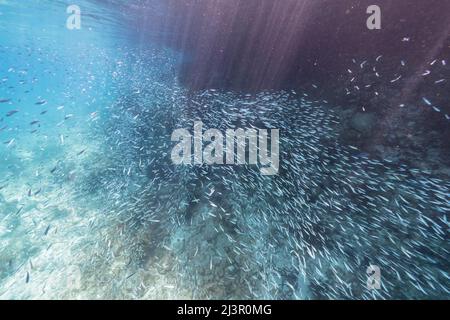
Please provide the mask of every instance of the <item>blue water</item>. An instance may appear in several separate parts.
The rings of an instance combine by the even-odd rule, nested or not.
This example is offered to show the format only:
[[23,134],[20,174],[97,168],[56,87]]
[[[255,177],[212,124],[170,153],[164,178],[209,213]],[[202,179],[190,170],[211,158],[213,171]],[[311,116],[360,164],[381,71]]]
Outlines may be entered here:
[[[144,4],[127,5],[118,1],[78,1],[82,14],[82,29],[69,31],[66,27],[68,1],[0,1],[0,106],[0,299],[11,299],[361,299],[432,298],[445,299],[449,297],[448,236],[450,204],[449,168],[438,156],[438,171],[428,162],[418,168],[417,162],[403,163],[387,152],[382,159],[339,138],[346,113],[325,98],[316,95],[310,83],[308,90],[276,89],[255,91],[215,89],[191,90],[180,77],[194,59],[191,53],[166,44],[173,34],[158,30],[143,35],[137,26],[138,17],[127,14]],[[171,134],[176,128],[190,128],[198,120],[223,131],[230,127],[265,127],[282,129],[280,171],[277,176],[262,176],[259,170],[249,166],[175,166],[170,162]],[[369,264],[381,269],[381,289],[367,288]],[[150,1],[145,8],[159,18],[168,12],[163,2]],[[360,134],[357,143],[375,142]],[[357,122],[354,126],[368,131],[366,124]]]

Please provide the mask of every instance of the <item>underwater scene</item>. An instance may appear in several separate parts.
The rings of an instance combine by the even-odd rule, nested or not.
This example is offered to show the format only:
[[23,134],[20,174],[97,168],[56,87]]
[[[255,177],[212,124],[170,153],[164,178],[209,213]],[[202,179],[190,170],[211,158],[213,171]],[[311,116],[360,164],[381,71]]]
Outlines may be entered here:
[[338,299],[450,299],[450,0],[135,0],[0,0],[0,300],[55,299],[145,299],[333,300]]

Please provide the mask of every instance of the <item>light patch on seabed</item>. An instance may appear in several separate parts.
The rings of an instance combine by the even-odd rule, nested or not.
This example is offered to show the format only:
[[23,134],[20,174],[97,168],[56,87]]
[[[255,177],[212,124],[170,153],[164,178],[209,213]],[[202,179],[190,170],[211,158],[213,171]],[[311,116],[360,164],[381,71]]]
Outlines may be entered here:
[[[21,261],[19,265],[14,265],[12,275],[4,277],[0,283],[0,299],[84,299],[129,298],[137,297],[135,290],[140,290],[139,298],[179,298],[184,296],[173,280],[177,278],[169,272],[163,275],[157,270],[141,270],[127,279],[127,255],[118,255],[111,259],[103,253],[119,249],[121,238],[116,236],[118,222],[112,221],[99,210],[97,200],[78,194],[77,186],[85,177],[67,177],[67,181],[56,185],[52,180],[54,176],[48,176],[40,181],[45,196],[38,195],[30,201],[26,199],[27,191],[28,177],[33,176],[35,167],[24,164],[22,174],[8,185],[7,191],[3,192],[3,202],[17,204],[8,208],[10,213],[0,220],[0,256],[3,264],[7,264],[9,259]],[[85,138],[90,132],[82,132],[78,126],[75,132],[71,132],[72,139],[66,140],[66,146],[58,156],[70,170],[82,175],[90,174],[82,170],[85,163],[95,166],[88,169],[94,172],[101,140],[90,139],[88,145]],[[89,153],[84,157],[73,157],[73,151],[88,147]],[[18,153],[18,157],[32,153],[23,146],[9,151]],[[22,203],[26,203],[24,212],[20,215],[20,219],[15,215]],[[26,146],[34,146],[34,141],[30,138]],[[125,279],[116,283],[111,279]],[[90,225],[100,225],[93,230]],[[33,252],[25,256],[21,256],[26,252]],[[44,234],[50,225],[47,235]]]
[[[96,211],[87,211],[85,207],[79,207],[74,200],[75,192],[71,183],[56,184],[52,181],[54,177],[48,174],[42,174],[38,186],[43,189],[38,195],[34,196],[35,190],[29,187],[29,182],[39,168],[29,163],[33,156],[32,148],[42,142],[35,136],[30,136],[25,146],[25,141],[21,141],[18,147],[7,150],[18,158],[24,160],[20,167],[21,173],[9,181],[7,189],[3,191],[4,202],[12,204],[1,222],[2,229],[6,231],[0,239],[1,255],[4,261],[11,259],[13,275],[4,278],[0,286],[0,297],[16,299],[73,297],[72,287],[68,285],[77,274],[78,266],[83,260],[83,254],[79,250],[75,250],[76,246],[83,242],[89,234],[83,227],[85,223],[86,215],[95,215]],[[66,164],[75,169],[79,166],[82,159],[76,159],[69,154],[84,144],[79,141],[72,140],[71,145],[61,150],[58,156],[65,159]],[[15,214],[23,206],[23,213],[18,218]],[[90,148],[94,149],[95,145],[92,140]],[[26,196],[29,188],[32,196]],[[47,226],[51,227],[45,236]],[[29,277],[27,283],[27,272]]]

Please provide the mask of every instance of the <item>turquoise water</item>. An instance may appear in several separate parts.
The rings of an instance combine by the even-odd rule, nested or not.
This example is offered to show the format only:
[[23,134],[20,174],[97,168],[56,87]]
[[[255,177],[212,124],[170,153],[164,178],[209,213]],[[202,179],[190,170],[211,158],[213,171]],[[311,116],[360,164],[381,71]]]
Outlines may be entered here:
[[[134,27],[135,19],[126,13],[128,7],[118,2],[77,1],[82,10],[82,30],[67,30],[67,1],[18,1],[0,0],[0,202],[0,299],[346,299],[449,298],[448,214],[450,210],[450,181],[445,163],[437,170],[392,160],[388,155],[382,160],[338,139],[344,112],[324,98],[311,97],[308,90],[263,90],[251,93],[216,89],[190,90],[178,79],[182,64],[189,62],[189,54],[142,36]],[[192,128],[193,122],[202,120],[206,126],[224,131],[231,127],[279,128],[281,132],[279,175],[262,177],[258,168],[247,166],[175,166],[170,160],[172,131],[178,128]],[[382,278],[381,290],[367,289],[368,265],[380,266]],[[153,8],[158,13],[164,4]]]
[[[2,81],[0,89],[1,99],[8,100],[1,104],[2,141],[1,150],[1,233],[0,260],[1,296],[8,299],[51,298],[90,298],[123,297],[112,293],[90,291],[90,284],[82,285],[80,272],[87,261],[96,260],[94,251],[101,250],[99,241],[105,241],[114,235],[115,227],[109,231],[89,228],[94,218],[107,226],[109,219],[104,217],[103,195],[96,197],[83,186],[84,181],[104,169],[111,160],[103,143],[107,137],[102,127],[113,115],[113,105],[125,95],[155,78],[164,65],[146,67],[144,61],[153,55],[150,48],[130,46],[125,30],[117,23],[108,21],[108,15],[117,13],[85,2],[79,4],[92,15],[83,20],[83,28],[74,32],[65,28],[67,16],[65,3],[50,1],[2,1],[0,5],[1,23],[0,57]],[[165,56],[154,64],[172,59]],[[102,9],[100,21],[95,15]],[[18,112],[8,117],[9,111]]]

